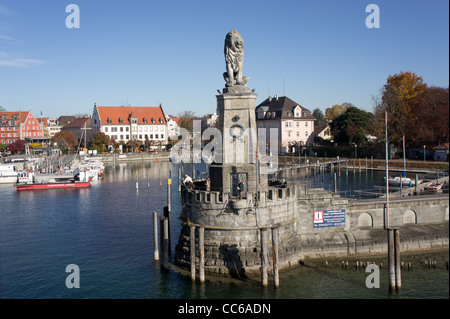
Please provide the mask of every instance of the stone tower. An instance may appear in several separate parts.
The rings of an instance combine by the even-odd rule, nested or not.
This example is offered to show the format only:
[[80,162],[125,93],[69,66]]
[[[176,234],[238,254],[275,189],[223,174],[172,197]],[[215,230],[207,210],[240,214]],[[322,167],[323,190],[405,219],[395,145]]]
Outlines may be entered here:
[[259,174],[257,156],[257,131],[255,113],[257,95],[245,85],[249,78],[243,75],[244,42],[237,30],[232,30],[227,35],[225,40],[224,51],[227,72],[223,73],[226,84],[222,94],[217,95],[217,108],[219,115],[219,128],[222,134],[222,163],[214,163],[210,166],[211,190],[220,190],[233,196],[246,197],[247,193],[256,194],[258,187],[264,187],[268,180]]

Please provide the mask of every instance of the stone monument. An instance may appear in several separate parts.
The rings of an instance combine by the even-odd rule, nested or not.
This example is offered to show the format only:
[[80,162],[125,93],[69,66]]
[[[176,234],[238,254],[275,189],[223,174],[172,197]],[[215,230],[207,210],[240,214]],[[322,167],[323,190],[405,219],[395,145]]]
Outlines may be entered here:
[[[182,227],[175,253],[175,263],[182,268],[191,268],[195,264],[208,274],[237,276],[242,277],[261,273],[262,248],[261,234],[276,229],[279,237],[279,269],[296,266],[302,257],[299,218],[312,218],[305,200],[306,189],[304,184],[296,183],[284,183],[277,179],[269,181],[267,174],[263,174],[257,157],[256,114],[255,110],[257,95],[246,84],[250,78],[243,76],[244,42],[241,36],[236,30],[232,30],[226,36],[224,49],[226,68],[224,75],[225,87],[216,97],[219,116],[219,127],[222,138],[222,162],[217,160],[209,166],[210,185],[205,187],[201,180],[194,180],[195,187],[182,187],[182,211],[181,215]],[[201,258],[195,247],[197,242],[202,252]],[[198,239],[202,233],[203,249]],[[193,229],[202,230],[197,236]],[[268,264],[272,264],[269,251]],[[320,205],[324,198],[321,194]]]

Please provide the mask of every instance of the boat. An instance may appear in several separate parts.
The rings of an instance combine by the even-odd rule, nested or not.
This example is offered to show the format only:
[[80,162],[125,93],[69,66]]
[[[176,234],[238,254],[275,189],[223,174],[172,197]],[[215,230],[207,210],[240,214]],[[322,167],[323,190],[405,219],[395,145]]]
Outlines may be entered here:
[[429,183],[423,188],[426,190],[436,191],[440,191],[442,189],[443,185],[442,183]]
[[0,184],[14,183],[17,181],[17,177],[18,173],[16,170],[14,165],[10,164],[0,164]]
[[34,171],[30,171],[19,173],[18,178],[18,182],[14,186],[17,191],[28,190],[58,189],[73,188],[87,188],[91,186],[91,182],[92,178],[88,176],[90,171],[86,170],[74,172],[74,176],[60,175],[53,175],[47,176],[43,175],[39,176],[34,174]]
[[[390,176],[388,179],[388,183],[391,185],[395,186],[399,186],[401,185],[406,187],[407,186],[414,186],[416,182],[415,179],[413,179],[403,176]],[[386,181],[386,177],[384,177],[384,181]],[[422,181],[418,181],[419,185],[421,182]]]

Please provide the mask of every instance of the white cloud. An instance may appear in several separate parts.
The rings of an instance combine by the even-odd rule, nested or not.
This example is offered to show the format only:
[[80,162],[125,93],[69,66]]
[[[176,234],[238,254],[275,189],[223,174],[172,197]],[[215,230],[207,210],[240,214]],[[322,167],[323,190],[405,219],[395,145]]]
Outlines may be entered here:
[[4,40],[14,42],[24,43],[24,41],[17,39],[6,36],[0,34],[0,40]]
[[12,56],[5,52],[0,51],[0,66],[21,67],[27,67],[32,65],[36,65],[45,63],[44,61],[35,59],[31,59],[16,57]]

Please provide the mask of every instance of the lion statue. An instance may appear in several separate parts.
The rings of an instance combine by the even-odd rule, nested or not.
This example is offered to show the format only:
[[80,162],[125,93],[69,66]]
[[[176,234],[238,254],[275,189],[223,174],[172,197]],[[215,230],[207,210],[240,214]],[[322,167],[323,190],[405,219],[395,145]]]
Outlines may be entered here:
[[244,45],[244,42],[240,34],[234,29],[228,33],[225,39],[224,52],[226,64],[226,68],[227,72],[224,73],[224,78],[226,82],[226,87],[231,87],[235,85],[245,85],[249,78],[247,76],[243,76]]

